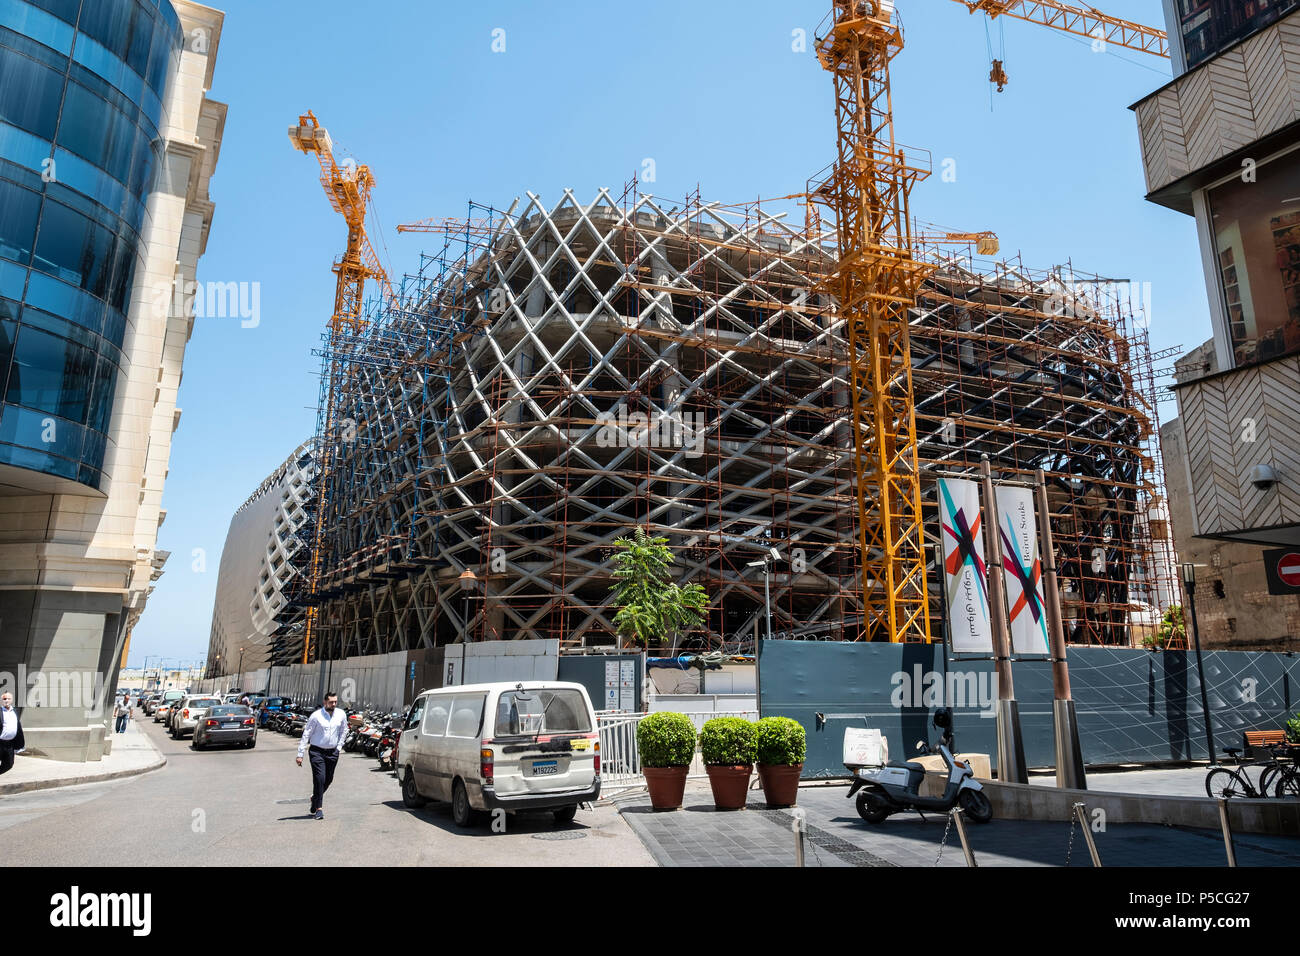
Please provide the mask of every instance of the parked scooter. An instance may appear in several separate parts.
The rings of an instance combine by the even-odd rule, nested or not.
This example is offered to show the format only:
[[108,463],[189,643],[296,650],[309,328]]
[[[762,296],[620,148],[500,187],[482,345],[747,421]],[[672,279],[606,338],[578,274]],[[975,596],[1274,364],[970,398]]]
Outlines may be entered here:
[[387,732],[381,741],[378,759],[380,768],[384,770],[395,770],[394,759],[401,732],[400,728],[394,727]]
[[[970,767],[953,756],[952,714],[950,709],[944,708],[935,712],[934,725],[944,731],[938,750],[948,769],[948,778],[943,795],[936,797],[922,797],[918,793],[926,772],[920,763],[892,761],[880,766],[846,765],[852,772],[854,779],[848,794],[849,799],[857,796],[856,808],[860,816],[869,823],[878,824],[894,813],[909,810],[945,813],[959,805],[969,819],[977,823],[987,823],[992,817],[992,806],[980,783],[976,780]],[[930,747],[923,741],[918,741],[917,748],[921,753],[930,753]]]

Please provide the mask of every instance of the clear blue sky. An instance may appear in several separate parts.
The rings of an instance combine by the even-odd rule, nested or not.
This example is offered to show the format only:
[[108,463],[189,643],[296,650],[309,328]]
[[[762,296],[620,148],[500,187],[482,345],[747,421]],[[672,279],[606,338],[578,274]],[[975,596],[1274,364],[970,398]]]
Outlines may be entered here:
[[[346,232],[321,191],[314,161],[292,149],[285,130],[310,108],[330,131],[339,152],[371,165],[377,179],[374,201],[395,272],[414,271],[422,236],[397,236],[397,223],[430,216],[463,216],[468,198],[503,207],[528,190],[555,201],[566,186],[588,201],[602,185],[617,191],[650,157],[658,180],[642,189],[676,199],[699,185],[704,199],[734,203],[797,191],[834,156],[832,83],[811,52],[792,51],[794,29],[811,36],[831,4],[818,0],[656,0],[652,3],[392,0],[367,5],[337,0],[228,0],[211,97],[230,104],[220,159],[211,187],[216,213],[199,280],[261,283],[261,322],[247,329],[236,319],[198,319],[189,345],[179,403],[185,412],[173,444],[159,546],[173,553],[132,639],[131,664],[150,654],[193,661],[206,653],[221,550],[232,513],[275,466],[314,431],[318,360],[311,354],[333,304],[332,260],[342,251]],[[914,214],[952,229],[997,231],[1006,254],[1021,253],[1027,266],[1044,269],[1069,259],[1082,271],[1152,283],[1152,345],[1191,347],[1209,337],[1208,313],[1192,218],[1147,203],[1132,104],[1169,80],[1168,62],[1119,49],[1098,55],[1087,42],[1016,20],[988,29],[996,52],[1004,33],[1008,91],[991,96],[985,22],[950,0],[897,0],[907,28],[907,48],[893,64],[895,117],[899,141],[957,161],[956,183],[934,176],[913,194]],[[1106,12],[1162,27],[1160,0],[1105,0]],[[505,30],[505,52],[491,51],[496,28]],[[194,549],[203,549],[205,570],[195,570]]]

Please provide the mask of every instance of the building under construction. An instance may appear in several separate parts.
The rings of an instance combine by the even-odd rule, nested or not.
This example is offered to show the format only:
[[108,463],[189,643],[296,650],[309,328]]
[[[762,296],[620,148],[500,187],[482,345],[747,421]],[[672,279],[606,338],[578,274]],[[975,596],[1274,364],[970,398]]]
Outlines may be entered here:
[[[469,218],[445,227],[443,245],[356,329],[329,337],[321,355],[335,388],[322,392],[318,459],[332,463],[317,480],[321,537],[315,595],[301,573],[290,603],[317,607],[309,658],[339,658],[469,640],[556,638],[566,647],[618,644],[610,601],[612,542],[639,524],[670,540],[681,579],[701,583],[711,598],[706,626],[680,637],[684,646],[744,650],[765,633],[764,569],[751,564],[777,549],[769,580],[773,637],[854,641],[864,636],[845,330],[823,281],[836,264],[834,240],[811,215],[793,224],[768,206],[662,201],[631,188],[584,203],[569,193],[549,208],[533,195],[503,211],[471,205]],[[1163,606],[1170,546],[1152,512],[1160,486],[1155,386],[1144,330],[1114,286],[1059,269],[1047,274],[930,249],[937,266],[923,286],[910,323],[915,405],[923,471],[973,472],[986,454],[996,476],[1020,481],[1046,470],[1069,641],[1128,645],[1147,605]],[[937,542],[933,480],[922,479],[928,543]],[[282,660],[303,659],[302,629],[279,644]],[[935,635],[944,613],[935,575],[930,588]],[[293,559],[306,571],[310,547]]]

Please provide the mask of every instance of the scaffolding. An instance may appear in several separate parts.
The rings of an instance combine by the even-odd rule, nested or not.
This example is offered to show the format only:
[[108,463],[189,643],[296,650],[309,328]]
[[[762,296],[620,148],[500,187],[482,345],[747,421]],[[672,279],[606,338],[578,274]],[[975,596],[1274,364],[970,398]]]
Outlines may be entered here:
[[[338,462],[314,506],[326,509],[317,608],[318,655],[336,658],[473,640],[551,638],[567,647],[617,644],[609,596],[612,542],[638,524],[669,539],[681,579],[700,582],[710,594],[709,617],[682,645],[748,651],[765,628],[763,572],[749,565],[776,547],[770,582],[773,637],[859,641],[876,632],[863,610],[847,332],[826,283],[837,262],[836,240],[809,205],[794,225],[769,202],[727,206],[692,195],[673,204],[642,193],[634,180],[618,196],[605,189],[585,204],[568,192],[551,207],[532,194],[503,211],[471,204],[467,219],[441,227],[445,242],[357,332],[322,348],[322,362],[343,367],[331,449]],[[926,249],[933,269],[909,315],[923,516],[930,541],[938,518],[929,470],[974,471],[987,453],[996,475],[1015,480],[1046,470],[1071,642],[1131,644],[1135,611],[1159,599],[1150,570],[1158,565],[1150,508],[1161,492],[1153,360],[1140,324],[1104,281],[1061,268],[1036,274],[1015,261],[982,261]]]

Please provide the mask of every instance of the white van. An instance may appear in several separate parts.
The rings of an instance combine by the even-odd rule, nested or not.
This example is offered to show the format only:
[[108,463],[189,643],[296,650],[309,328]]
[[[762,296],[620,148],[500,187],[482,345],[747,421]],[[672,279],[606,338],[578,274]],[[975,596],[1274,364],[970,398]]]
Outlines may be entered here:
[[407,713],[399,744],[397,773],[406,807],[419,808],[429,800],[451,802],[453,819],[460,826],[472,826],[481,811],[552,810],[557,824],[572,821],[579,804],[596,800],[600,791],[599,739],[594,711],[585,687],[576,683],[531,681],[473,684],[422,692]]

